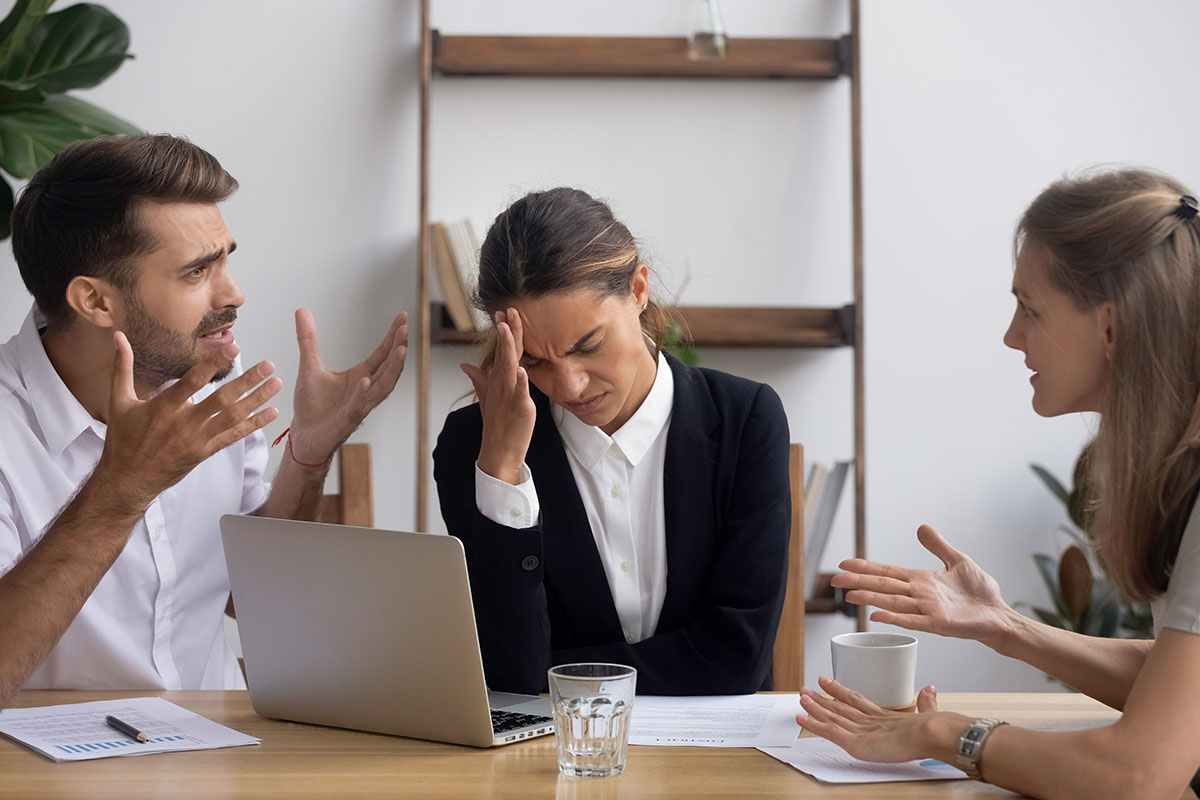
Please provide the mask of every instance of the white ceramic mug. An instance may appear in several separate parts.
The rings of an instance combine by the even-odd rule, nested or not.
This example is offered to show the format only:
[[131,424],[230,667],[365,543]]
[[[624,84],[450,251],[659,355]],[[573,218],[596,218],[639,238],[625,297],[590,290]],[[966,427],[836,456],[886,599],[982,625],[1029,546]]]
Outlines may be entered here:
[[911,706],[914,701],[917,654],[917,638],[904,634],[865,632],[855,632],[834,636],[831,642],[834,679],[846,687],[858,692],[880,707],[895,709]]

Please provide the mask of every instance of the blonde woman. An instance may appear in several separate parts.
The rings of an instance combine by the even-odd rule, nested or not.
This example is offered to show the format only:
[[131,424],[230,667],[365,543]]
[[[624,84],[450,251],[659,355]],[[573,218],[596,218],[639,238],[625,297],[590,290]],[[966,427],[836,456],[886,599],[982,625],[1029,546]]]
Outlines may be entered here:
[[864,759],[889,762],[929,756],[962,766],[974,777],[1040,798],[1179,798],[1200,764],[1200,515],[1195,508],[1200,482],[1200,222],[1194,193],[1168,177],[1141,170],[1103,171],[1051,184],[1030,206],[1018,223],[1013,289],[1018,307],[1003,341],[1023,354],[1032,376],[1034,410],[1043,417],[1091,410],[1102,418],[1087,460],[1100,552],[1113,579],[1128,597],[1153,602],[1155,640],[1098,639],[1047,626],[1020,615],[1005,603],[995,580],[927,525],[918,530],[919,541],[945,564],[937,571],[908,569],[856,559],[843,562],[834,584],[849,589],[849,601],[878,607],[870,619],[911,629],[980,641],[1004,655],[1016,657],[1124,713],[1114,725],[1079,732],[1039,732],[944,712],[908,714],[883,711],[833,681],[821,679],[822,693],[804,690],[802,725]]
[[650,298],[650,278],[633,238],[605,204],[578,190],[562,188],[527,195],[498,216],[482,244],[478,290],[480,305],[495,317],[493,347],[480,365],[463,364],[480,402],[449,414],[434,453],[434,473],[445,523],[466,551],[485,672],[494,690],[534,692],[544,690],[548,666],[579,661],[624,663],[638,668],[637,691],[652,694],[730,694],[769,688],[772,647],[783,598],[790,511],[787,422],[779,398],[770,387],[715,371],[688,367],[662,352],[663,314]]

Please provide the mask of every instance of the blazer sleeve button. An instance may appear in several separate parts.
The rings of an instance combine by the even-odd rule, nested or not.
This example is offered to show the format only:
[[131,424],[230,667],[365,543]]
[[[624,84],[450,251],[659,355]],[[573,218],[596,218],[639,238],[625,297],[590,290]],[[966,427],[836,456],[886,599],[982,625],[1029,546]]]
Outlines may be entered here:
[[534,571],[539,565],[540,561],[538,557],[534,555],[527,555],[521,562],[522,569],[526,571]]

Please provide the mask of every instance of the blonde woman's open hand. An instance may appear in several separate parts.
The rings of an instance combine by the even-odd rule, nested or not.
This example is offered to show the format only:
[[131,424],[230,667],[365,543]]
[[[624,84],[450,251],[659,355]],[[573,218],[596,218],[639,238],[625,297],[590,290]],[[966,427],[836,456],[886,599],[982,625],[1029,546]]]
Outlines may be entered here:
[[1015,612],[1003,599],[998,583],[965,554],[955,549],[929,525],[922,525],[917,533],[920,543],[943,562],[944,568],[937,570],[908,569],[859,559],[848,559],[838,566],[846,572],[833,576],[832,586],[848,589],[846,601],[860,605],[873,605],[879,609],[870,615],[871,620],[946,636],[976,640],[988,644],[997,641],[1008,628],[1008,621]]
[[964,730],[971,720],[963,715],[937,711],[936,688],[927,685],[917,696],[917,714],[881,709],[861,695],[828,678],[819,678],[822,693],[806,688],[801,691],[801,702],[805,712],[795,718],[804,730],[822,737],[840,746],[853,756],[866,761],[895,763],[931,756],[944,758],[940,745],[955,738],[957,732]]
[[476,365],[464,363],[459,366],[471,381],[478,399],[483,419],[483,431],[478,466],[486,474],[514,485],[521,483],[522,469],[531,439],[536,418],[536,410],[529,391],[528,375],[519,362],[523,352],[523,328],[518,310],[511,308],[495,315],[498,340],[496,354],[491,368],[486,372]]

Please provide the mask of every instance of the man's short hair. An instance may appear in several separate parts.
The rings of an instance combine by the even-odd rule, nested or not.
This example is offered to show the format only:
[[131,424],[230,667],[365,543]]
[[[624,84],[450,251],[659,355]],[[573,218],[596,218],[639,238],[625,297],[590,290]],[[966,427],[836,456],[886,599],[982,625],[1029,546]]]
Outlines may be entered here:
[[163,135],[102,136],[72,143],[32,178],[17,200],[12,216],[12,248],[23,281],[50,324],[62,324],[72,318],[65,291],[73,278],[82,275],[103,279],[126,291],[136,282],[131,260],[154,250],[158,242],[138,223],[138,204],[144,201],[211,204],[222,201],[234,193],[239,185],[211,154],[180,137]]

